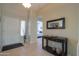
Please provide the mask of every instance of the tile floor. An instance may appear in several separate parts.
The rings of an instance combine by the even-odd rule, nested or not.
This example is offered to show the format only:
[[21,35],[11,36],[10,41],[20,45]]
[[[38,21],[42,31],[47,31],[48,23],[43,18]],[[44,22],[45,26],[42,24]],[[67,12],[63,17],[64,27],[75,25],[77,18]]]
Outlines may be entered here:
[[0,56],[53,56],[53,55],[42,49],[42,47],[41,42],[42,44],[41,38],[37,40],[39,41],[36,43],[31,43],[33,44],[27,43],[23,46],[18,48],[16,48],[2,52],[0,52]]

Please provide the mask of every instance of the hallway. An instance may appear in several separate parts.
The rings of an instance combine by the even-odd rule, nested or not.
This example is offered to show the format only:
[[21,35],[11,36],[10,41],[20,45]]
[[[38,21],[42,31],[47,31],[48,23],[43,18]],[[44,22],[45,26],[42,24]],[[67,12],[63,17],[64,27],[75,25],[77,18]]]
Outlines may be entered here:
[[28,43],[26,44],[22,47],[16,48],[2,52],[1,51],[0,55],[5,56],[52,56],[52,54],[51,54],[46,51],[42,49],[41,40],[40,38],[39,38],[37,43],[30,43],[32,44]]

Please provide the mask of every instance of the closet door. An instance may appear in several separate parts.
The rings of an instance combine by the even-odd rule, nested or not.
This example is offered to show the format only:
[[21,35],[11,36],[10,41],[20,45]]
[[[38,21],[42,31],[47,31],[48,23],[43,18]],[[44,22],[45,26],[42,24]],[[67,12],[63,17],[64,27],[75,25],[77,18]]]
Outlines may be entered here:
[[4,43],[3,41],[4,45],[8,45],[12,44],[21,43],[20,34],[20,20],[16,18],[4,17],[3,20],[3,37]]

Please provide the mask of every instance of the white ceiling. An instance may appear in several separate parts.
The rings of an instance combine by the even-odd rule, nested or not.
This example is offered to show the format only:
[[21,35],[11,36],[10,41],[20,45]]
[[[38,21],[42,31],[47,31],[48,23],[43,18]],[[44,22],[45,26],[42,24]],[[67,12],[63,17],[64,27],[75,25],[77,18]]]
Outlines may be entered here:
[[32,3],[32,5],[31,9],[36,10],[42,9],[44,7],[49,3]]
[[[28,8],[25,8],[22,4],[23,3],[5,3],[1,4],[0,5],[2,5],[3,9],[3,15],[6,15],[4,16],[8,15],[11,16],[9,15],[17,16],[24,17],[28,14]],[[32,3],[31,9],[30,7],[29,9],[30,9],[36,12],[38,12],[38,10],[42,10],[40,9],[44,7],[48,4],[44,3]]]
[[[36,11],[40,10],[46,6],[47,6],[50,5],[48,6],[52,5],[53,7],[57,7],[59,5],[63,5],[61,4],[56,4],[44,3],[31,3],[32,5],[30,8],[31,9]],[[10,7],[10,8],[14,9],[25,10],[23,9],[27,10],[28,8],[26,8],[21,4],[23,3],[4,3],[2,4],[6,6],[6,7]],[[65,4],[68,5],[70,4]],[[72,4],[71,3],[71,5],[72,5]]]
[[[14,16],[20,16],[25,17],[28,13],[28,8],[26,8],[21,4],[23,3],[3,3],[5,4],[0,4],[0,6],[4,7],[3,8],[2,11],[3,9],[3,14],[5,15],[9,15],[7,14],[11,15],[10,14]],[[79,4],[56,4],[50,3],[52,4],[48,3],[32,3],[32,5],[30,9],[36,11],[34,12],[38,13],[42,11],[43,13],[46,9],[47,10],[51,8],[55,9],[56,8],[63,7],[63,5],[69,6],[70,5],[75,5],[79,6]]]
[[[26,8],[20,3],[4,3],[3,5],[8,7],[16,9],[21,9],[19,10],[23,9],[26,9],[27,11],[28,8]],[[42,8],[48,4],[46,3],[31,3],[32,6],[30,8],[31,9],[36,11]]]

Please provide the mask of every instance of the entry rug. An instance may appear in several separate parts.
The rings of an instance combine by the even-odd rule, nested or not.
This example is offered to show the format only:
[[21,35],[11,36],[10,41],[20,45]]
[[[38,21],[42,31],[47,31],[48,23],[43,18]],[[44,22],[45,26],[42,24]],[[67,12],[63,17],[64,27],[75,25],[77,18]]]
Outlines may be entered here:
[[21,47],[24,45],[21,43],[17,43],[15,44],[4,46],[3,45],[2,51],[4,51],[16,48]]

